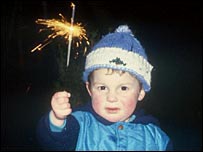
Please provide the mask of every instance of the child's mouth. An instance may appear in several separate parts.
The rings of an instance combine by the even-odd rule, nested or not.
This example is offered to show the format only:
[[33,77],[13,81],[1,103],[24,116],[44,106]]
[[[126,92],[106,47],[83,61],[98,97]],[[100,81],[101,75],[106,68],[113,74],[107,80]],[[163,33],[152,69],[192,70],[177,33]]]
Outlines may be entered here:
[[116,113],[121,109],[117,108],[112,108],[106,107],[108,108],[105,108],[107,112],[107,113],[114,114]]

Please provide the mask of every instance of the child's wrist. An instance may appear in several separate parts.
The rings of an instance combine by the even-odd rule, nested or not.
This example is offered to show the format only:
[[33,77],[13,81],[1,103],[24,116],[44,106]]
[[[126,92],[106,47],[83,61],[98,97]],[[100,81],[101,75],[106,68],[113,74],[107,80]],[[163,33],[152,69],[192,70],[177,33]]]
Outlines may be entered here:
[[50,113],[49,118],[52,124],[53,124],[60,127],[61,126],[64,124],[65,117],[64,119],[58,118],[55,114],[53,110],[51,110]]

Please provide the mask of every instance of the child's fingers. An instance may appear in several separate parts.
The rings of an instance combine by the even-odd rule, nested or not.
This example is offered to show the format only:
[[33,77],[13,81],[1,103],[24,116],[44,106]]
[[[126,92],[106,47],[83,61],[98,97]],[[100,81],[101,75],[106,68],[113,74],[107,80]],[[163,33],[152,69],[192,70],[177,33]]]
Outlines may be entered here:
[[65,102],[61,104],[56,104],[52,106],[54,109],[64,110],[65,109],[70,109],[71,107],[70,103],[69,102]]
[[53,95],[51,103],[52,107],[53,110],[57,117],[62,119],[68,115],[72,112],[71,106],[69,102],[69,97],[70,99],[71,94],[65,91],[61,91],[63,92],[58,92]]
[[55,103],[58,104],[63,104],[65,102],[69,102],[69,97],[70,99],[71,94],[65,91],[61,92],[58,92],[53,95],[52,99],[52,103],[55,104]]
[[69,103],[69,98],[67,97],[60,97],[62,98],[52,99],[55,100],[56,103],[60,105],[64,103]]
[[59,118],[63,119],[72,112],[72,109],[68,108],[70,109],[60,110],[54,111],[54,112],[58,119]]
[[56,99],[65,97],[66,98],[70,98],[71,94],[70,93],[65,91],[60,91],[62,92],[57,92],[53,95],[53,99],[54,97]]

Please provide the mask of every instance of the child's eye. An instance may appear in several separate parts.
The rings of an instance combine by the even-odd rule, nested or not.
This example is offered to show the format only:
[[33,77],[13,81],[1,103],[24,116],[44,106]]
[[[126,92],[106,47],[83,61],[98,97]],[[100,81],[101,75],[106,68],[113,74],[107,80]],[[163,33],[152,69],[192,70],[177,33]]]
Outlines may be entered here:
[[104,86],[99,86],[98,89],[101,90],[105,90],[107,88]]
[[122,85],[121,90],[124,91],[128,90],[128,87],[124,86],[123,87]]

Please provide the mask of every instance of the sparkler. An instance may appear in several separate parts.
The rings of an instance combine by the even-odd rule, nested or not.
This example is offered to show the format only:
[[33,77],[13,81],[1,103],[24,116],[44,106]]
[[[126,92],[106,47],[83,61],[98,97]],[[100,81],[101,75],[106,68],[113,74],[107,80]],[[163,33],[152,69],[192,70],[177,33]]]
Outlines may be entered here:
[[[37,50],[41,50],[47,45],[52,42],[52,40],[58,36],[62,36],[66,41],[68,43],[67,62],[67,66],[69,66],[70,54],[72,40],[74,37],[79,39],[79,42],[75,43],[78,48],[80,44],[82,44],[81,40],[83,39],[86,40],[86,44],[88,45],[90,44],[87,37],[86,36],[86,30],[82,27],[80,23],[78,23],[74,24],[75,9],[75,5],[72,3],[71,2],[72,12],[71,23],[70,23],[66,20],[62,14],[58,14],[61,18],[61,20],[53,19],[38,19],[37,18],[36,23],[39,24],[46,26],[46,28],[42,29],[40,29],[40,32],[47,30],[49,30],[54,31],[49,35],[48,35],[46,39],[40,44],[31,50],[31,52],[33,52]],[[87,49],[85,46],[84,54],[85,54]]]
[[69,40],[68,47],[67,60],[67,67],[69,64],[70,56],[70,52],[72,39],[72,35],[73,31],[72,33],[73,29],[74,18],[75,12],[75,5],[72,3],[71,2],[72,11],[71,24],[70,29]]

